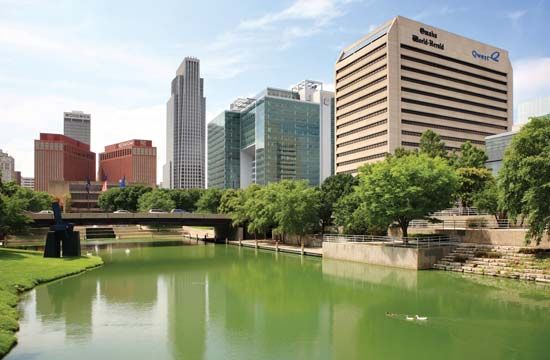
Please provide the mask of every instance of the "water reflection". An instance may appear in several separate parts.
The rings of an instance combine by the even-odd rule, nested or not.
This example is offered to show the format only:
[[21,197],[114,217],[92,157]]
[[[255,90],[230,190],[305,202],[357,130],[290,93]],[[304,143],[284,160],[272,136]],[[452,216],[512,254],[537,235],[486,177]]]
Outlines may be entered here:
[[[20,343],[7,358],[73,359],[77,353],[80,359],[114,358],[205,359],[316,359],[405,358],[440,359],[443,353],[448,358],[540,358],[545,352],[545,337],[550,329],[548,314],[550,295],[548,287],[535,287],[531,284],[508,281],[491,282],[492,278],[474,277],[468,278],[445,272],[418,272],[283,254],[224,246],[193,246],[195,247],[132,248],[128,255],[123,249],[110,248],[99,250],[106,263],[103,268],[36,288],[22,304],[23,313]],[[427,323],[410,322],[398,316],[391,319],[384,314],[388,311],[400,314],[422,314],[430,317]]]

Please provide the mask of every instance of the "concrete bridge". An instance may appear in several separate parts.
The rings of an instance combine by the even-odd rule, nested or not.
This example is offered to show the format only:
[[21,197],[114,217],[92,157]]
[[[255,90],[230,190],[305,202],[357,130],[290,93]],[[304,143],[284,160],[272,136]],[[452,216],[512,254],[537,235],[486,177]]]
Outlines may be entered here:
[[[67,213],[62,215],[64,221],[75,224],[76,226],[97,225],[116,225],[131,224],[150,225],[203,226],[210,226],[215,228],[216,238],[223,238],[227,237],[232,238],[232,232],[231,219],[228,215],[220,214],[173,213]],[[29,225],[32,227],[48,227],[54,224],[54,214],[28,214],[34,222]]]

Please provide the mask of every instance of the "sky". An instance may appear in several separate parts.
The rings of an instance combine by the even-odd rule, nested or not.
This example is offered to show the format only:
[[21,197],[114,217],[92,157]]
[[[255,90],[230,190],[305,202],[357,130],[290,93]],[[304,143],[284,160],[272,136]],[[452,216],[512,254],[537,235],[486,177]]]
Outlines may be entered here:
[[14,157],[17,170],[24,176],[34,176],[34,141],[41,132],[63,133],[63,111],[80,110],[92,114],[92,150],[99,154],[105,145],[136,138],[153,140],[158,152],[158,182],[165,159],[166,102],[170,95],[170,85],[177,68],[186,55],[201,59],[201,73],[205,80],[206,114],[207,122],[224,109],[238,96],[252,96],[268,86],[287,88],[304,79],[324,81],[326,89],[333,89],[334,63],[342,48],[365,35],[376,26],[395,16],[400,15],[508,50],[514,70],[514,103],[550,94],[550,28],[546,25],[550,14],[550,0],[524,1],[454,1],[328,0],[232,1],[160,0],[154,1],[0,0],[0,148]]

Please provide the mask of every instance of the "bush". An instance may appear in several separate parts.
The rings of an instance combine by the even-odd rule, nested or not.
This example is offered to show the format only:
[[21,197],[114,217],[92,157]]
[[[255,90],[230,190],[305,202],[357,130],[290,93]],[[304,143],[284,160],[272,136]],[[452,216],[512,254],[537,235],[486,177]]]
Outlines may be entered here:
[[488,223],[487,219],[483,218],[473,218],[471,219],[467,219],[466,222],[466,227],[469,228],[486,228]]
[[456,254],[453,257],[453,261],[455,262],[464,263],[470,258],[466,255],[460,254]]
[[492,259],[501,258],[502,256],[502,254],[498,252],[483,250],[478,250],[474,252],[474,256],[480,258],[494,258]]

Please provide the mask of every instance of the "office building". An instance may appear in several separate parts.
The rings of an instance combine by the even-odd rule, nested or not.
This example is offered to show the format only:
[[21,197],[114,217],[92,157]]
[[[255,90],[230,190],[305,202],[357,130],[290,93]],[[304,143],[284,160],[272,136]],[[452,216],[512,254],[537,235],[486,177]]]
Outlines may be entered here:
[[21,186],[22,176],[20,171],[15,171],[14,174],[14,180],[16,184]]
[[550,114],[550,96],[547,96],[520,103],[517,106],[517,119],[516,123],[521,124],[528,122],[529,118],[534,117],[542,116]]
[[26,188],[33,189],[34,189],[34,178],[32,177],[21,177],[21,186]]
[[238,99],[230,106],[230,110],[225,111],[212,120],[208,126],[208,188],[244,188],[253,183],[261,185],[285,179],[307,179],[311,185],[317,185],[332,172],[332,154],[331,129],[333,124],[334,94],[323,90],[321,83],[307,80],[300,83],[290,90],[268,88],[253,98]]
[[421,134],[428,129],[435,131],[445,142],[449,150],[459,149],[466,140],[480,147],[485,145],[485,137],[509,131],[512,125],[512,70],[507,51],[424,24],[398,16],[379,27],[342,51],[335,65],[336,93],[336,173],[356,174],[362,164],[378,161],[399,147],[413,149],[418,147]]
[[15,167],[14,162],[14,158],[0,149],[0,166],[1,182],[7,182],[16,181]]
[[39,139],[35,141],[34,171],[35,179],[35,190],[49,192],[50,182],[57,181],[79,181],[94,180],[96,171],[96,158],[95,153],[91,152],[89,145],[61,134],[53,134],[41,133]]
[[166,152],[166,162],[163,168],[163,188],[205,188],[205,111],[204,82],[200,75],[200,62],[197,58],[186,57],[177,70],[176,77],[172,80],[171,95],[167,103]]
[[91,143],[91,115],[85,113],[81,111],[73,111],[71,112],[64,112],[64,135],[81,142],[90,145]]
[[497,176],[503,164],[504,155],[508,147],[511,143],[513,138],[521,129],[524,124],[517,124],[512,127],[512,131],[507,132],[496,135],[489,136],[485,138],[485,152],[487,156],[487,160],[485,166],[491,170],[493,175]]
[[125,178],[126,183],[147,185],[152,187],[156,186],[156,166],[157,154],[156,147],[152,147],[152,141],[148,140],[134,140],[136,139],[105,146],[105,151],[99,154],[99,159],[98,180],[106,180],[110,182],[117,182]]

